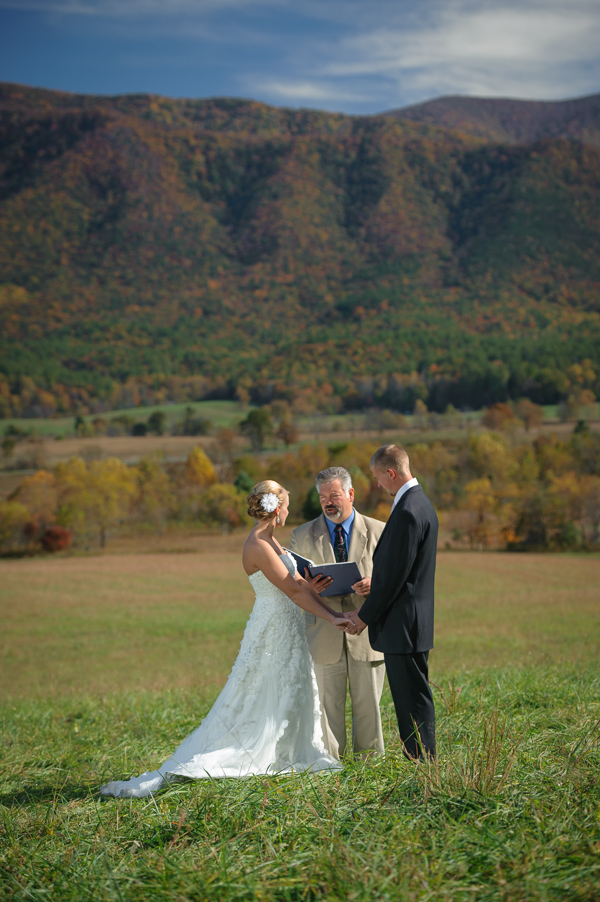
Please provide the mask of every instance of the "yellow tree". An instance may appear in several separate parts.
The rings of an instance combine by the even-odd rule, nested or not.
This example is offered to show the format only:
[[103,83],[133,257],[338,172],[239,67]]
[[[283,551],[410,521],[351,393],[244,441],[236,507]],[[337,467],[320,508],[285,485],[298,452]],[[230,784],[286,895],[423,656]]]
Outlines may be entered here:
[[136,495],[134,501],[134,505],[137,516],[146,521],[150,520],[156,524],[162,524],[166,513],[171,503],[173,493],[168,476],[162,466],[162,458],[160,454],[150,454],[143,457],[134,471],[137,482]]
[[25,528],[31,519],[31,513],[26,506],[16,501],[0,501],[0,550],[4,553],[16,551],[22,548],[26,542]]
[[31,513],[37,528],[43,528],[52,524],[55,520],[58,503],[58,493],[56,479],[53,473],[46,470],[39,470],[33,474],[26,476],[11,497],[27,507]]
[[484,477],[467,483],[464,488],[466,493],[464,508],[468,513],[465,523],[465,527],[471,547],[489,547],[497,536],[499,531],[499,527],[496,516],[497,500],[490,479]]
[[185,473],[187,481],[200,488],[205,488],[218,482],[218,475],[210,459],[201,447],[196,444],[192,450],[186,462]]
[[109,458],[104,461],[92,461],[89,466],[89,480],[91,500],[91,514],[99,532],[101,547],[105,546],[107,530],[123,521],[130,509],[132,500],[136,492],[137,483],[135,470],[129,468],[120,460],[116,458]]
[[81,458],[73,458],[56,466],[56,475],[59,498],[58,520],[63,525],[72,527],[77,535],[89,535],[97,531],[102,548],[105,544],[107,530],[119,524],[127,514],[136,491],[136,471],[127,467],[124,463],[116,458],[90,462],[89,469]]
[[501,485],[507,481],[512,472],[516,467],[516,463],[506,440],[503,436],[493,433],[484,433],[476,436],[472,436],[469,442],[469,464],[477,476],[489,478],[495,487]]

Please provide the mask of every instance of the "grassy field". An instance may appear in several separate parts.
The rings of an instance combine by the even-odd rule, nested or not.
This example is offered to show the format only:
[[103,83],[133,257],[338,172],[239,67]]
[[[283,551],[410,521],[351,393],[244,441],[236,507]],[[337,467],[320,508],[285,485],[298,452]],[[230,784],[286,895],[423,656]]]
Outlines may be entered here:
[[[104,413],[83,416],[84,422],[90,422],[97,417],[108,421],[114,417],[124,415],[130,416],[137,422],[146,422],[149,416],[156,411],[165,412],[168,428],[182,420],[187,409],[191,407],[195,415],[210,419],[216,428],[235,425],[245,416],[238,402],[223,400],[215,401],[189,402],[119,409]],[[75,416],[48,418],[13,418],[0,421],[3,432],[11,425],[24,431],[32,430],[41,436],[49,437],[73,435]]]
[[[186,548],[196,547],[196,553],[132,554],[59,557],[0,561],[0,614],[3,625],[0,643],[5,667],[0,678],[0,699],[65,695],[74,691],[97,695],[124,690],[178,688],[213,693],[224,682],[234,659],[254,596],[240,563],[244,534],[230,536],[198,536],[188,540]],[[600,650],[600,561],[599,557],[441,552],[438,557],[436,628],[436,648],[432,653],[432,678],[488,666],[572,664],[594,660]]]
[[239,561],[243,537],[198,537],[195,553],[134,554],[0,561],[0,608],[2,615],[2,725],[0,898],[60,900],[365,900],[597,900],[600,881],[600,677],[597,664],[600,634],[600,559],[580,556],[440,553],[436,621],[436,647],[431,659],[438,717],[439,762],[431,767],[408,765],[400,755],[388,691],[382,700],[387,756],[371,765],[349,759],[343,772],[334,776],[208,781],[175,786],[151,800],[101,802],[96,791],[103,781],[156,767],[208,711],[234,660],[253,597]]
[[[6,499],[27,474],[41,467],[52,467],[75,456],[88,461],[116,457],[130,465],[137,464],[144,455],[159,452],[170,462],[185,460],[195,445],[202,445],[211,456],[216,442],[215,435],[199,436],[156,435],[134,436],[129,435],[80,437],[73,434],[73,418],[62,420],[0,420],[0,434],[11,423],[26,431],[33,429],[35,436],[18,444],[11,457],[0,458],[0,499]],[[449,426],[442,423],[438,428],[420,428],[414,417],[408,415],[406,425],[401,429],[367,429],[364,415],[352,414],[316,417],[300,417],[298,442],[287,448],[279,441],[267,445],[263,453],[269,455],[296,450],[305,443],[335,443],[357,439],[376,442],[396,442],[410,448],[413,444],[437,442],[462,443],[469,431],[480,430],[481,411],[462,415],[462,424]],[[215,428],[222,426],[236,427],[245,414],[234,401],[195,403],[196,414],[212,418]],[[553,434],[565,440],[573,432],[573,423],[550,418],[540,426],[528,432],[520,426],[514,434],[519,441],[531,441],[541,434]],[[238,435],[234,451],[239,455],[251,449],[250,440]],[[155,408],[137,408],[127,412],[144,421]],[[172,420],[180,419],[181,409],[187,405],[174,405],[168,409]],[[589,421],[590,430],[600,431],[600,420]],[[215,416],[205,405],[214,405]]]
[[[85,415],[81,418],[87,423],[98,417],[107,421],[116,416],[125,415],[132,417],[136,422],[146,422],[149,416],[156,411],[165,412],[167,428],[182,420],[187,409],[191,407],[195,415],[211,420],[215,428],[235,426],[247,413],[236,400],[211,400],[210,401],[188,402],[118,409],[103,413]],[[301,431],[306,433],[339,432],[349,433],[363,430],[365,414],[360,412],[323,415],[303,415],[296,418]],[[8,418],[0,421],[0,428],[3,434],[7,427],[12,426],[26,432],[32,431],[43,437],[53,438],[57,436],[62,438],[73,435],[75,417],[71,415],[48,418]],[[542,406],[545,425],[558,422],[558,404]],[[468,425],[476,425],[481,421],[483,410],[462,412],[459,417]],[[405,418],[407,426],[412,428],[415,419],[413,415],[406,413]]]

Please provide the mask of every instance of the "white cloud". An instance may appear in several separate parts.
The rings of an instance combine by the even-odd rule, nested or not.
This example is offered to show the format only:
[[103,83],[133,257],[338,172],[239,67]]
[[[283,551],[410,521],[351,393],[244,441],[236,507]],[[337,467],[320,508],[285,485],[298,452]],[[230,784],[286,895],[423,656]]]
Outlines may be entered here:
[[265,80],[250,80],[251,88],[269,96],[278,97],[285,100],[309,102],[334,102],[339,101],[362,102],[373,99],[373,96],[354,92],[342,86],[344,85],[310,81],[283,81],[275,79]]
[[[498,2],[486,7],[470,2],[446,2],[437,3],[437,14],[420,23],[412,23],[407,27],[375,28],[339,41],[329,64],[322,67],[322,75],[337,78],[378,76],[395,83],[414,94],[438,93],[509,94],[513,96],[550,97],[579,90],[597,90],[599,86],[600,7],[589,0],[571,0],[570,5],[532,0],[519,4]],[[567,69],[578,70],[570,73],[567,86],[564,78]],[[596,71],[583,71],[586,63]]]
[[0,8],[45,13],[53,24],[79,20],[79,27],[102,29],[108,34],[135,40],[139,51],[142,40],[182,39],[181,66],[204,41],[218,47],[230,68],[232,81],[270,101],[309,104],[326,107],[337,103],[348,109],[381,109],[409,104],[448,93],[545,99],[555,99],[600,91],[600,0],[331,0],[187,0],[0,0]]

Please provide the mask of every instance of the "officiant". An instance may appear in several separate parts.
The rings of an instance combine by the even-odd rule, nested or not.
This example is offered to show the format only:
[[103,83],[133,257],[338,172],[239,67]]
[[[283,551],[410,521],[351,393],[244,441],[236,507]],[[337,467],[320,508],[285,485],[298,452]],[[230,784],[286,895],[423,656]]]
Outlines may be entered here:
[[[385,674],[383,655],[370,647],[366,632],[359,636],[348,635],[327,623],[304,613],[308,644],[313,658],[321,705],[324,743],[329,753],[338,758],[346,752],[347,742],[345,717],[346,697],[349,690],[352,710],[352,751],[363,755],[384,753],[384,746],[379,705]],[[361,601],[368,597],[371,581],[373,552],[385,523],[362,515],[354,507],[354,492],[350,473],[342,467],[330,467],[317,474],[316,485],[323,513],[317,518],[294,529],[291,535],[290,550],[312,561],[317,565],[336,562],[355,561],[363,578],[352,586],[355,594],[327,596],[327,603],[337,611],[353,611]],[[319,588],[317,576],[312,581]]]

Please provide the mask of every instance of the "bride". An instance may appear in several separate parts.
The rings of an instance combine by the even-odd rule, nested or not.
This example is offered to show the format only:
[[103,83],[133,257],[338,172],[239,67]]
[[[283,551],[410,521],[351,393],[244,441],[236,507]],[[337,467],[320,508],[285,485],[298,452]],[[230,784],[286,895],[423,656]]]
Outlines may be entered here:
[[248,513],[257,520],[244,546],[242,562],[256,596],[236,661],[226,684],[207,716],[159,769],[125,781],[112,781],[100,789],[101,795],[119,797],[143,797],[154,793],[172,780],[230,777],[339,769],[340,764],[326,752],[322,739],[319,702],[313,665],[306,640],[301,609],[327,620],[343,630],[353,625],[345,616],[332,610],[297,572],[295,560],[289,551],[283,549],[274,535],[275,527],[284,525],[288,514],[289,493],[275,481],[267,480],[257,484],[247,498]]

